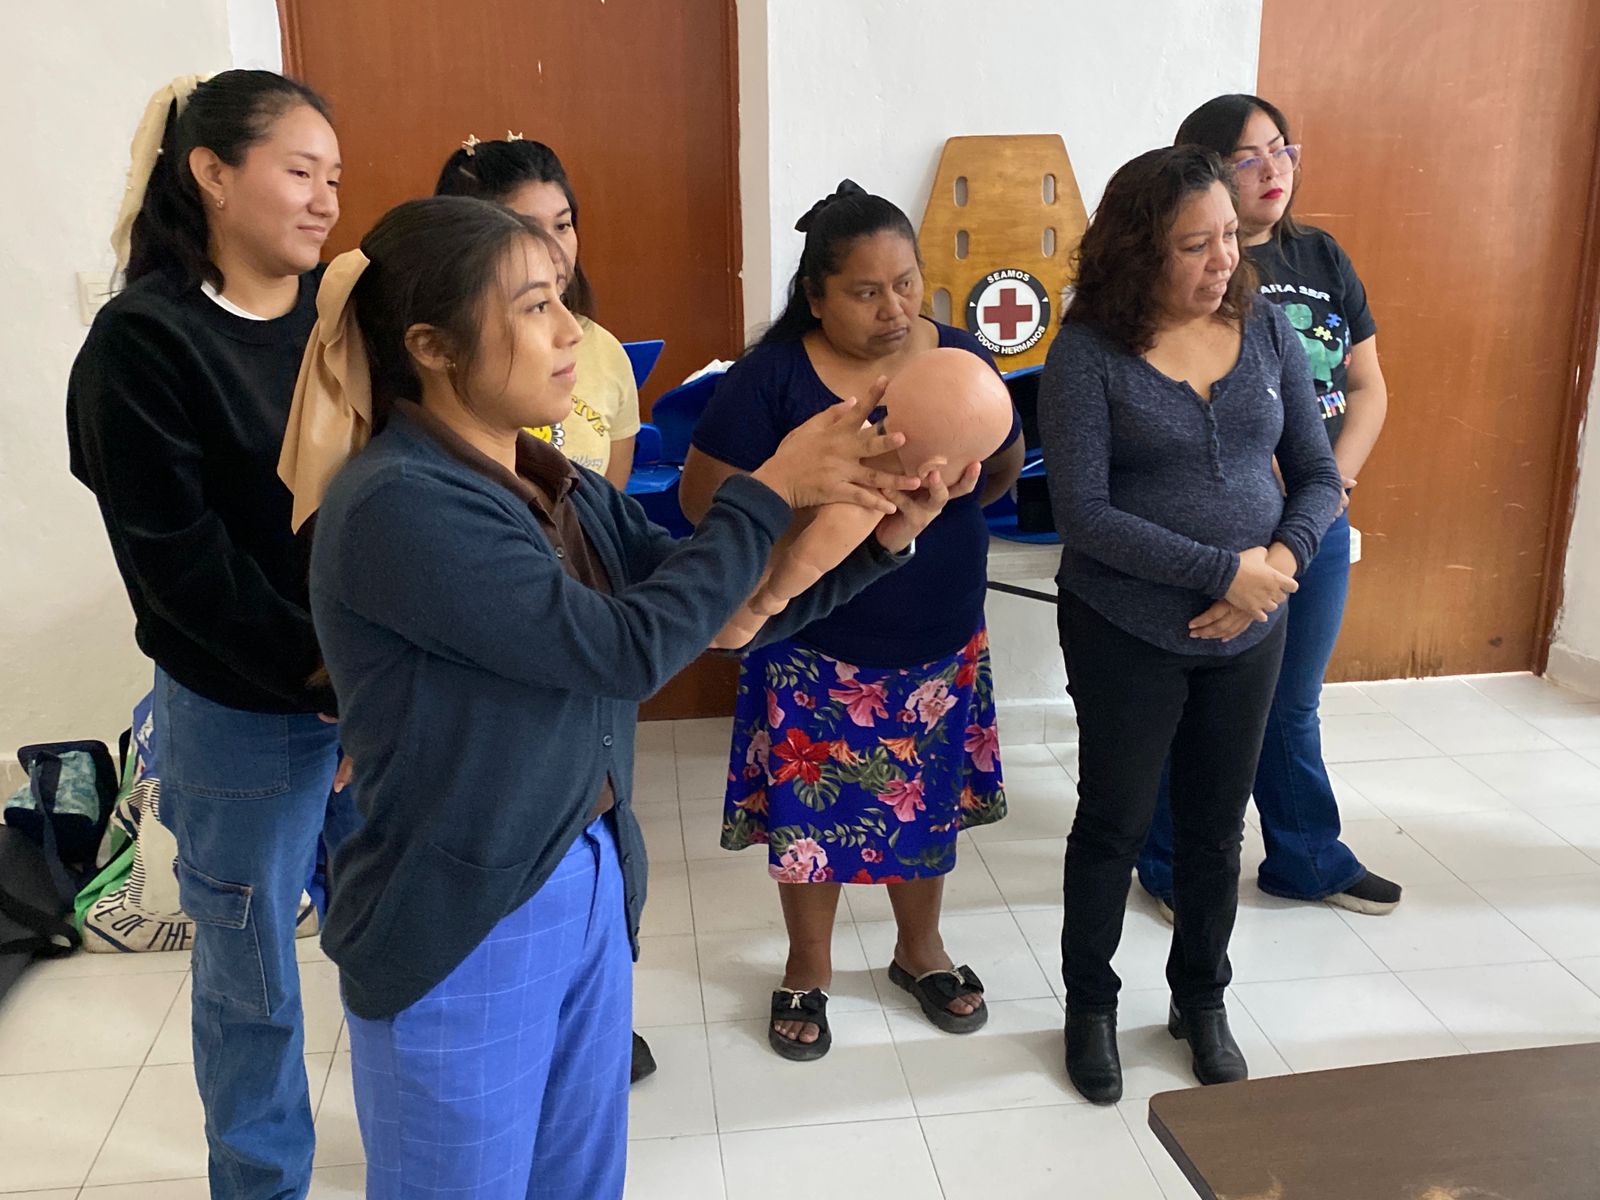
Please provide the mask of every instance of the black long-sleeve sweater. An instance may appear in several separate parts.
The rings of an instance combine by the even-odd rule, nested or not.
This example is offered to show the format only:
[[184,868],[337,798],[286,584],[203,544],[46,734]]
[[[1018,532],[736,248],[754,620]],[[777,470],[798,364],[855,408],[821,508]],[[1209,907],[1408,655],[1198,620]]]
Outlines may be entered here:
[[196,287],[159,275],[146,276],[115,298],[99,314],[74,365],[68,389],[67,418],[72,472],[95,493],[136,618],[139,647],[179,683],[217,703],[260,713],[332,711],[332,692],[306,683],[321,661],[309,610],[306,541],[291,534],[291,495],[275,473],[297,374],[314,318],[320,268],[303,276],[296,307],[283,317],[258,322],[226,311]]

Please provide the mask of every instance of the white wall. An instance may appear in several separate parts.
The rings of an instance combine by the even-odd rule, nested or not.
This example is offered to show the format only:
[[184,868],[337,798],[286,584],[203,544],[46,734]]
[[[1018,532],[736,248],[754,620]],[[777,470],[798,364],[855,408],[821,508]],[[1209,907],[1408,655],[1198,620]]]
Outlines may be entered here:
[[1576,509],[1566,565],[1563,606],[1556,628],[1547,674],[1556,681],[1600,697],[1600,419],[1600,374],[1598,374],[1588,400],[1587,417],[1580,450]]
[[227,0],[227,13],[231,67],[261,69],[282,72],[282,48],[277,0]]
[[955,135],[1061,132],[1066,142],[1086,204],[1092,209],[1113,169],[1138,153],[1170,141],[1180,120],[1199,103],[1222,91],[1253,90],[1260,29],[1261,0],[1003,0],[977,5],[960,0],[739,0],[742,110],[741,116],[746,322],[759,327],[780,308],[802,244],[793,222],[844,176],[891,198],[919,224],[945,139]]
[[[1111,172],[1141,151],[1170,142],[1182,116],[1220,92],[1254,90],[1261,0],[1027,0],[974,5],[958,0],[740,0],[741,148],[745,316],[752,331],[780,311],[803,241],[791,228],[798,217],[846,176],[898,203],[919,224],[945,140],[963,134],[1061,132],[1084,198],[1091,212]],[[1065,701],[1065,677],[1056,643],[1054,608],[1036,601],[990,595],[989,614],[999,696],[1008,707]],[[994,577],[1049,590],[1053,566],[997,544]]]
[[[91,495],[68,474],[63,402],[68,372],[85,333],[76,298],[77,271],[107,272],[113,263],[107,239],[123,192],[131,134],[150,92],[175,74],[218,71],[230,65],[230,14],[273,7],[271,0],[75,0],[69,4],[33,5],[7,24],[0,81],[0,143],[28,185],[11,189],[0,247],[6,285],[0,292],[0,360],[6,364],[6,385],[0,393],[0,679],[0,755],[24,742],[87,736],[114,739],[150,682],[150,667],[132,643],[132,616]],[[263,66],[277,58],[276,15],[264,30],[257,10],[239,33],[237,49]]]
[[774,288],[769,214],[771,210],[769,115],[769,62],[771,54],[767,18],[768,0],[737,0],[737,15],[739,83],[739,158],[741,214],[743,307],[747,330],[759,327],[771,318],[769,307]]

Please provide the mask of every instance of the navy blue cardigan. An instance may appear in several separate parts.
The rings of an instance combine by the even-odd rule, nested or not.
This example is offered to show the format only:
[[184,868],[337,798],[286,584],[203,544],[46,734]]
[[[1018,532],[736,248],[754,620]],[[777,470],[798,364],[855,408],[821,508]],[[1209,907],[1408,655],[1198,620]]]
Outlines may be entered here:
[[[504,487],[455,458],[401,411],[340,474],[318,514],[311,566],[311,597],[316,629],[340,703],[342,743],[355,762],[363,825],[337,854],[323,947],[340,968],[345,1001],[358,1016],[382,1019],[408,1007],[449,974],[498,922],[536,893],[584,827],[608,772],[613,784],[630,935],[636,937],[646,880],[646,850],[630,805],[637,706],[695,658],[753,590],[792,511],[775,493],[747,475],[728,479],[693,537],[677,543],[604,479],[585,470],[569,498],[614,588],[608,596],[568,577],[528,506]],[[900,562],[872,541],[769,624],[762,641],[786,636],[846,599]]]

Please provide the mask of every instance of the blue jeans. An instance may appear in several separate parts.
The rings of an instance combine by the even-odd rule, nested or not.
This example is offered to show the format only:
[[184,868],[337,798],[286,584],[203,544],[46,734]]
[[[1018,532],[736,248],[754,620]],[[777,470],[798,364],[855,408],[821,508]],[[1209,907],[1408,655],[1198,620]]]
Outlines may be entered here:
[[[1352,851],[1340,841],[1341,824],[1336,800],[1323,762],[1318,712],[1322,682],[1339,633],[1347,595],[1350,563],[1350,526],[1342,515],[1327,532],[1317,556],[1299,578],[1300,588],[1289,599],[1284,659],[1269,716],[1253,791],[1267,853],[1257,879],[1263,892],[1291,899],[1318,900],[1352,886],[1367,873]],[[1164,770],[1155,819],[1137,865],[1140,883],[1151,895],[1172,897],[1172,818]]]
[[625,1170],[631,1042],[632,967],[618,854],[611,818],[603,816],[590,824],[534,896],[500,921],[454,970],[423,998],[389,1019],[372,1020],[347,1013],[357,1112],[367,1157],[368,1200],[621,1200]]
[[352,790],[330,794],[338,756],[338,729],[313,715],[262,714],[226,708],[191,691],[157,669],[153,715],[162,763],[160,818],[177,839],[180,902],[195,924],[192,973],[195,1074],[205,1111],[211,1192],[215,1200],[300,1200],[309,1189],[315,1140],[303,1056],[303,1025],[295,941],[297,910],[322,839],[335,846],[358,822]]

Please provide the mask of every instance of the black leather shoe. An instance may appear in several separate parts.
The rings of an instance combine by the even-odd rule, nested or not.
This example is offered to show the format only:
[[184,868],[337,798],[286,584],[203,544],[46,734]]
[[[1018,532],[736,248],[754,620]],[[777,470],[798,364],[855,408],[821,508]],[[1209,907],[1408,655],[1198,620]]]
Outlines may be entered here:
[[1077,1090],[1089,1101],[1096,1104],[1112,1104],[1121,1099],[1123,1090],[1122,1073],[1116,1038],[1116,1012],[1068,1013],[1065,1031],[1066,1065],[1069,1078]]
[[1221,1006],[1181,1011],[1174,1001],[1169,1010],[1168,1031],[1175,1039],[1188,1040],[1192,1053],[1192,1070],[1201,1084],[1208,1085],[1246,1080],[1249,1076],[1246,1061],[1230,1030],[1225,1008]]
[[643,1038],[635,1032],[632,1036],[632,1059],[630,1084],[636,1083],[654,1073],[657,1068],[652,1052]]

